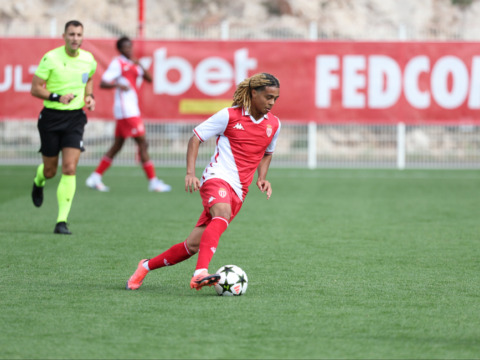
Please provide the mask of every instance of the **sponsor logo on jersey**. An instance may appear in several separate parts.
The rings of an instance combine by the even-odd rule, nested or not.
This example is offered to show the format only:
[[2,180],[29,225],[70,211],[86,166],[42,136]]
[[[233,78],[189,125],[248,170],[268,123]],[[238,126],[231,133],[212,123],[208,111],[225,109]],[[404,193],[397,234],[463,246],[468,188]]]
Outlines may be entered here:
[[227,192],[225,188],[220,188],[218,191],[219,196],[223,198],[225,198],[227,196]]
[[241,123],[238,123],[232,128],[240,130],[244,130],[244,129]]
[[266,133],[269,138],[272,134],[273,130],[271,125],[267,125],[266,129]]

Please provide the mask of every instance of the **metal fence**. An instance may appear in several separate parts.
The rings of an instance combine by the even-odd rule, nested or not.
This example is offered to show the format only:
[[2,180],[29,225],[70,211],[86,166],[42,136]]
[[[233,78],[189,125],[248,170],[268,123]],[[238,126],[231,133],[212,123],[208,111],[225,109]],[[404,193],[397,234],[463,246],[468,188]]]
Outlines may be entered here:
[[[338,125],[284,123],[272,166],[283,167],[340,167],[405,168],[480,168],[480,128],[476,126],[430,126],[376,125],[344,124]],[[253,29],[222,22],[216,25],[206,26],[169,25],[161,26],[151,26],[145,29],[145,39],[236,39],[349,40],[349,35],[321,27],[315,22],[291,28],[270,27],[259,24]],[[34,119],[4,121],[0,123],[0,164],[36,164],[39,160],[39,139]],[[146,123],[151,155],[157,166],[184,166],[186,145],[194,123]],[[378,31],[364,31],[354,40],[470,40],[461,29],[443,28],[433,29],[423,32],[402,25]],[[87,126],[85,140],[87,150],[81,158],[80,165],[94,166],[110,145],[114,130],[114,121],[91,121]],[[31,24],[18,22],[0,26],[0,36],[9,37],[59,37],[63,30],[57,19],[53,18],[47,26],[37,27]],[[109,38],[124,35],[135,37],[137,30],[135,22],[125,23],[121,26],[106,22],[101,23],[84,21],[88,38]],[[134,165],[137,158],[133,141],[129,141],[115,160],[117,164]],[[202,164],[209,160],[214,144],[210,142],[202,145],[197,163]]]
[[[408,126],[400,125],[322,124],[302,124],[283,122],[281,134],[271,167],[315,168],[426,168],[475,169],[480,168],[480,126]],[[150,145],[149,151],[157,166],[184,167],[185,163],[186,146],[195,123],[171,123],[146,123],[147,137]],[[0,164],[37,164],[40,159],[38,151],[40,143],[35,121],[24,120],[0,122]],[[115,123],[111,121],[91,121],[87,125],[84,140],[86,151],[81,157],[80,165],[94,166],[112,143]],[[134,142],[130,140],[115,160],[116,164],[133,165],[138,161],[137,152]],[[210,140],[201,146],[197,164],[204,164],[209,160],[214,148],[214,141]]]
[[[152,24],[144,29],[144,39],[166,40],[173,39],[232,40],[271,40],[275,39],[288,40],[343,40],[366,41],[447,41],[480,41],[480,33],[476,31],[470,31],[464,26],[454,27],[440,23],[435,27],[417,28],[403,24],[385,26],[380,29],[375,26],[365,27],[352,34],[338,29],[329,28],[315,22],[311,22],[289,27],[280,25],[256,24],[250,27],[231,23],[226,20],[213,25],[191,24]],[[52,18],[45,24],[38,25],[18,19],[9,23],[5,22],[0,24],[0,37],[45,37],[60,38],[63,32],[63,24],[56,18]],[[138,32],[138,28],[136,22],[125,22],[120,25],[109,21],[99,22],[84,20],[86,38],[117,38],[124,35],[135,38]]]

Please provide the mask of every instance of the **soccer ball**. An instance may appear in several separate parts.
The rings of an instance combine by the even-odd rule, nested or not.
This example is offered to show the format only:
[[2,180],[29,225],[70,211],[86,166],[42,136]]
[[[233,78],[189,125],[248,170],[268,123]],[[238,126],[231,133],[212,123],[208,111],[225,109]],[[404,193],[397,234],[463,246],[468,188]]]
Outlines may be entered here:
[[220,268],[216,273],[221,275],[221,277],[218,284],[215,285],[215,289],[218,295],[223,296],[239,296],[245,293],[247,289],[248,285],[248,279],[246,273],[239,267],[235,265],[225,265]]

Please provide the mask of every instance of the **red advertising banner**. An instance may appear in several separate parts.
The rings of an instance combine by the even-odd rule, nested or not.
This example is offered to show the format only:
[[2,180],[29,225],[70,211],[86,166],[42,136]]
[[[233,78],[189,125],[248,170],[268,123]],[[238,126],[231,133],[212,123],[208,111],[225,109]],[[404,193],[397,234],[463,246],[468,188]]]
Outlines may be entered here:
[[[135,54],[153,74],[153,82],[140,84],[140,99],[143,118],[150,121],[203,120],[213,113],[230,104],[236,85],[245,78],[259,72],[271,72],[281,81],[280,98],[272,111],[284,121],[331,123],[357,123],[388,124],[402,122],[409,124],[429,123],[458,124],[480,123],[480,47],[478,43],[455,42],[446,43],[416,42],[307,42],[245,41],[134,41]],[[64,43],[61,39],[0,39],[0,118],[36,118],[43,103],[30,95],[30,85],[35,68],[45,52]],[[114,40],[92,40],[86,39],[82,47],[93,53],[99,64],[94,78],[97,109],[87,115],[91,118],[112,119],[113,91],[98,88],[101,76],[116,53]]]

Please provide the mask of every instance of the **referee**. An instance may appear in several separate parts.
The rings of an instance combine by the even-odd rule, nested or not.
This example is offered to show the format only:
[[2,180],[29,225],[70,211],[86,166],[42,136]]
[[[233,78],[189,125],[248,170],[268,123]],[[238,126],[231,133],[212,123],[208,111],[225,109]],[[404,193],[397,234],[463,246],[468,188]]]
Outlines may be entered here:
[[37,126],[40,134],[41,146],[39,151],[42,155],[43,161],[38,167],[34,181],[32,193],[32,199],[35,206],[40,207],[43,201],[43,189],[47,179],[53,178],[56,174],[58,166],[60,151],[62,155],[62,175],[57,189],[58,215],[54,233],[59,234],[71,234],[67,226],[67,221],[76,188],[76,169],[83,147],[83,138],[84,128],[87,122],[86,114],[83,110],[84,105],[93,112],[95,105],[92,76],[95,72],[97,64],[91,53],[80,49],[83,39],[83,25],[79,21],[73,20],[66,23],[63,37],[65,45],[51,50],[44,55],[33,77],[31,91],[32,95],[44,100],[44,107],[40,113]]

